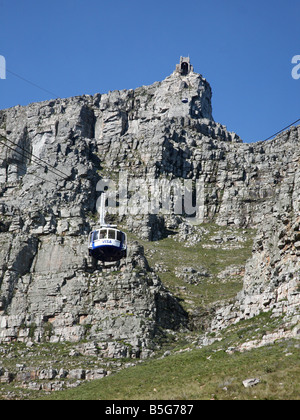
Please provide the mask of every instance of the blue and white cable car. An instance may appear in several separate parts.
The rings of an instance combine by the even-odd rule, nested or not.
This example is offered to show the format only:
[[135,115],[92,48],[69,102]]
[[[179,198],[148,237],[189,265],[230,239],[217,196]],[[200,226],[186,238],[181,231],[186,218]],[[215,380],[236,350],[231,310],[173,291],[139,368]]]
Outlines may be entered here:
[[104,262],[111,262],[118,261],[127,256],[127,236],[125,233],[118,229],[116,225],[105,224],[104,217],[105,219],[105,192],[101,196],[100,229],[92,231],[89,235],[89,244],[88,242],[89,255],[95,259]]

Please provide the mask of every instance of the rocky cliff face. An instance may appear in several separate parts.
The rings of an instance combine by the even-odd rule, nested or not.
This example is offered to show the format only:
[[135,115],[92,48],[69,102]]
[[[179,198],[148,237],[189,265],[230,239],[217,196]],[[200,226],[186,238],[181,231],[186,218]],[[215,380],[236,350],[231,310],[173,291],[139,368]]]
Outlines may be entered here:
[[[147,352],[153,340],[162,329],[175,329],[187,326],[187,316],[174,296],[165,289],[158,276],[151,271],[139,245],[131,244],[129,258],[118,267],[102,268],[93,267],[87,256],[87,235],[96,225],[97,182],[105,177],[116,181],[124,170],[130,179],[190,179],[197,183],[198,223],[213,221],[218,224],[257,228],[258,235],[254,245],[253,257],[247,265],[243,289],[233,306],[221,308],[213,321],[213,330],[245,317],[250,317],[262,310],[272,310],[296,317],[299,310],[300,234],[299,222],[300,204],[300,150],[299,145],[300,127],[295,127],[266,143],[243,144],[240,138],[212,119],[211,89],[207,81],[188,67],[177,66],[176,70],[163,81],[135,89],[49,101],[0,111],[0,341],[5,342],[16,340],[78,341],[84,339],[96,339],[110,355]],[[170,222],[170,215],[142,213],[117,218],[122,225],[141,239],[154,240],[161,238]],[[185,219],[181,214],[178,224]]]

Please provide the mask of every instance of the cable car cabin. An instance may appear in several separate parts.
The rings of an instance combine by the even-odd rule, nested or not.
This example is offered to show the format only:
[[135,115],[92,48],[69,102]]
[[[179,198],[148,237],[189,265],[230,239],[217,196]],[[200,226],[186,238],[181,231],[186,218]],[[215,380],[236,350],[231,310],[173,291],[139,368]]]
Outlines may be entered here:
[[112,227],[101,228],[101,229],[93,231],[89,234],[89,255],[98,260],[105,262],[109,262],[118,261],[126,256],[127,244],[127,238],[126,234],[119,230]]

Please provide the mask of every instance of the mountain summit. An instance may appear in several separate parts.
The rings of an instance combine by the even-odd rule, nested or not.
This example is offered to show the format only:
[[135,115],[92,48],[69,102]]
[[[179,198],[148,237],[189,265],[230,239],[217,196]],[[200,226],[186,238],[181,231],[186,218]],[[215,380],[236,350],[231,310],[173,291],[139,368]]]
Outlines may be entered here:
[[[197,182],[198,224],[204,228],[210,224],[224,228],[245,229],[252,228],[257,230],[252,257],[246,265],[243,288],[230,307],[226,302],[220,307],[207,328],[217,331],[234,322],[257,315],[262,311],[273,311],[275,316],[283,316],[288,324],[294,326],[299,316],[300,198],[300,152],[299,143],[300,127],[294,127],[267,142],[244,144],[237,134],[227,131],[225,126],[213,120],[210,85],[201,75],[195,72],[189,59],[182,56],[173,73],[162,81],[135,89],[46,101],[0,110],[0,342],[53,342],[91,340],[96,341],[103,354],[113,357],[147,357],[151,351],[153,343],[162,332],[188,328],[191,316],[160,279],[160,269],[149,266],[142,247],[136,240],[157,241],[171,233],[176,237],[181,231],[182,245],[195,241],[197,228],[186,214],[162,213],[111,214],[111,219],[133,235],[128,258],[117,267],[97,267],[88,259],[87,244],[88,233],[99,223],[96,204],[99,197],[98,182],[106,178],[119,185],[125,173],[129,184],[134,180],[146,185],[149,179],[168,181],[176,180]],[[190,273],[190,279],[198,279],[197,275],[188,269],[183,273]],[[128,194],[128,201],[136,191],[132,190]]]

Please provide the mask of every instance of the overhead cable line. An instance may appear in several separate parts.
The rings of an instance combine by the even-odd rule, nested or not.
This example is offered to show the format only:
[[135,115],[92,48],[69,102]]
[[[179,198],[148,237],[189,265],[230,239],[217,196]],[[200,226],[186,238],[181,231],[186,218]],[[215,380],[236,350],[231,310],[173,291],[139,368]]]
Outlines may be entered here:
[[[23,156],[23,153],[19,152],[19,151],[14,149],[6,144],[0,140],[0,144],[2,144],[6,147],[13,151],[14,152],[19,154]],[[51,182],[55,185],[58,185],[52,181],[46,180],[45,179],[38,176],[34,174],[33,175],[47,182]],[[25,165],[24,162],[18,160],[14,158],[12,158],[13,160],[14,161],[23,165]],[[41,166],[45,169],[44,165],[41,165],[37,162],[33,162]],[[56,176],[58,175],[56,174],[55,174]]]
[[26,82],[37,88],[46,92],[46,93],[50,93],[50,94],[55,96],[55,98],[59,98],[59,96],[55,93],[48,90],[36,84],[25,78],[10,70],[6,69],[7,72],[12,74],[13,75]]
[[[49,171],[54,173],[56,176],[60,176],[62,179],[69,178],[69,175],[68,175],[59,169],[56,168],[44,160],[36,156],[31,152],[22,147],[22,146],[18,145],[12,141],[2,135],[1,136],[2,138],[9,142],[13,145],[19,148],[32,157],[44,163]],[[35,83],[34,83],[20,75],[8,69],[6,69],[6,71],[37,88],[42,90],[55,96],[55,98],[59,99],[59,96],[55,93],[40,86]],[[52,170],[48,168],[50,167],[56,172],[50,171]],[[8,147],[5,143],[1,143],[3,144]],[[17,149],[15,151],[18,153]]]
[[274,137],[279,134],[283,131],[287,129],[293,125],[300,121],[300,118],[298,119],[282,129],[269,137],[261,141],[266,141]]
[[[32,174],[28,174],[34,176],[45,182],[47,182],[51,183],[57,187],[57,183],[54,182],[50,180],[47,180],[33,173],[30,173]],[[13,160],[18,163],[24,166],[27,166],[24,164],[25,163],[21,161],[14,158]]]
[[[64,180],[66,179],[59,174],[50,169],[48,164],[47,163],[45,168],[44,164],[43,164],[34,161],[34,163],[51,172],[55,175],[60,177],[60,178]],[[2,144],[14,152],[20,154],[18,155],[24,156],[23,153],[13,148],[2,141],[0,139],[0,144]],[[54,181],[46,180],[43,178],[36,176],[39,178],[45,181],[53,183],[54,185],[58,185],[53,182]],[[46,162],[36,157],[34,158],[40,160],[43,162]],[[14,159],[18,162],[20,162],[16,159]],[[24,162],[22,162],[20,163],[24,164]],[[65,176],[69,177],[68,175]],[[4,137],[3,137],[4,139],[6,138]],[[74,181],[69,181],[72,182]],[[18,145],[17,147],[19,147]],[[50,166],[51,168],[51,165]]]
[[[22,150],[28,155],[33,158],[41,162],[46,165],[46,169],[63,179],[65,180],[65,177],[69,178],[69,176],[62,171],[49,164],[49,163],[38,157],[21,146],[13,142],[6,137],[1,135],[1,138],[4,139]],[[46,89],[39,85],[8,69],[6,69],[7,72],[37,88],[43,91],[52,95],[59,100],[59,95],[47,89]],[[23,155],[19,151],[12,148],[2,141],[0,143],[18,154]],[[49,182],[57,186],[57,184],[52,181],[39,177],[38,175],[32,174],[38,178],[46,182]],[[44,166],[35,161],[33,162],[45,168]],[[14,160],[19,163],[24,164],[22,161]],[[52,168],[53,170],[49,169]]]
[[[31,152],[27,150],[23,147],[15,143],[2,135],[0,135],[1,137],[10,143],[18,148],[19,148],[30,156],[46,165],[48,169],[56,175],[61,177],[61,178],[65,180],[65,177],[69,178],[69,175],[58,169],[44,160],[39,157],[35,155]],[[20,154],[22,154],[17,150],[13,149],[7,145],[3,142],[0,142],[12,150]],[[34,162],[37,163],[39,162]]]

